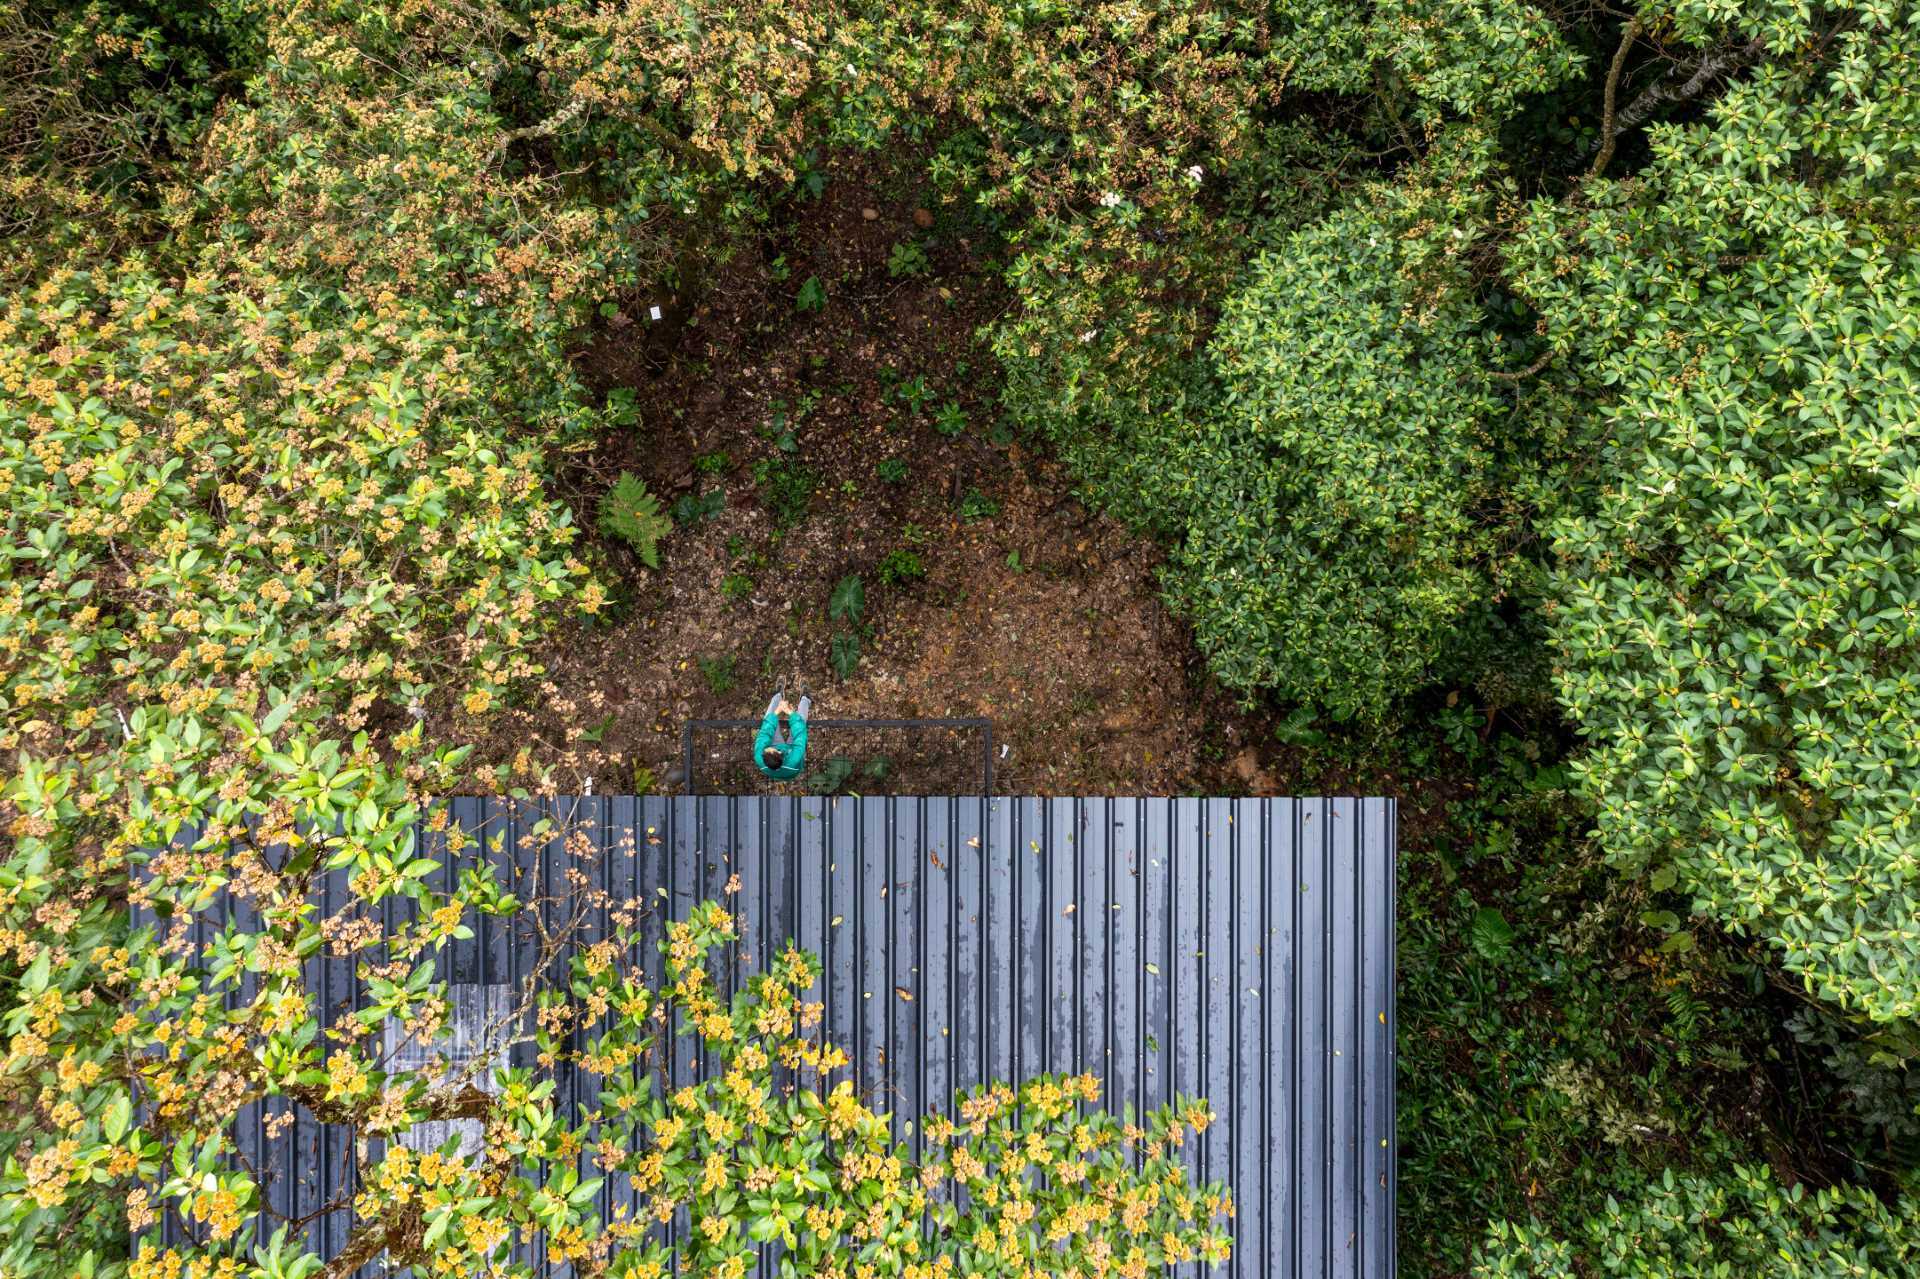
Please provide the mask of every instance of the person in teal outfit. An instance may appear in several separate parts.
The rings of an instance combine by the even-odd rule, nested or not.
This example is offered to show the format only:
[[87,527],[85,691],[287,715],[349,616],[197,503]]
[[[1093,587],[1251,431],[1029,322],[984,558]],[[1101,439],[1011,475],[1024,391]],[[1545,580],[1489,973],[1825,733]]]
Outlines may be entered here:
[[798,777],[803,770],[807,741],[807,723],[812,701],[803,687],[797,706],[787,700],[784,684],[771,698],[754,742],[754,763],[763,774],[772,780],[785,781]]

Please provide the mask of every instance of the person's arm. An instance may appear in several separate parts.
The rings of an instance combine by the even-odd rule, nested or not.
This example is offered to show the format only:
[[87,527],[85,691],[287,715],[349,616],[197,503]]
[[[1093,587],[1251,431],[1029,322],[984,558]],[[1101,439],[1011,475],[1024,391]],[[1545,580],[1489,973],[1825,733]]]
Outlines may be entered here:
[[754,742],[753,757],[756,766],[761,765],[764,752],[772,743],[777,727],[777,715],[771,708],[764,717]]
[[797,769],[804,760],[807,747],[807,720],[796,712],[790,718],[790,728],[792,739],[792,747],[788,754],[788,761]]

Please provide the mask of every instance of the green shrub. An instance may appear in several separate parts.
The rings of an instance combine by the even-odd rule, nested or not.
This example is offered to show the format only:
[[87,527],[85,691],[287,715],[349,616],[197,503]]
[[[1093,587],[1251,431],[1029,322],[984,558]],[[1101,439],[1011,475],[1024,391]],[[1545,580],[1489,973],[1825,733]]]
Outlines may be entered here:
[[896,586],[912,580],[924,578],[927,570],[921,557],[916,552],[903,548],[895,548],[878,564],[876,575],[884,586]]
[[718,516],[726,507],[725,493],[718,489],[684,494],[676,500],[672,509],[673,522],[682,527],[689,527]]
[[964,411],[957,401],[948,401],[935,413],[934,424],[935,429],[939,434],[953,439],[966,431],[967,419]]
[[644,482],[630,473],[623,471],[601,502],[599,510],[600,527],[610,536],[618,537],[634,550],[649,568],[659,569],[658,541],[673,530],[674,521],[661,513],[657,498],[649,492]]
[[860,663],[862,645],[860,635],[853,633],[837,633],[831,637],[829,655],[830,666],[841,680],[850,679]]
[[1229,298],[1210,353],[1220,384],[1219,405],[1198,427],[1150,433],[1149,449],[1169,473],[1144,499],[1165,503],[1182,537],[1167,572],[1169,594],[1193,619],[1196,637],[1215,673],[1233,689],[1267,690],[1340,716],[1376,717],[1428,682],[1459,675],[1489,640],[1493,600],[1509,586],[1502,525],[1487,518],[1496,497],[1525,481],[1504,471],[1493,423],[1510,408],[1492,378],[1501,344],[1474,288],[1470,266],[1483,233],[1489,181],[1484,137],[1467,132],[1436,149],[1422,170],[1370,189],[1355,203],[1303,229],[1253,263],[1241,288]]
[[[1910,186],[1892,159],[1920,150],[1920,103],[1885,79],[1911,59],[1911,29],[1880,13],[1837,37],[1835,78],[1777,67],[1731,85],[1708,123],[1655,130],[1651,165],[1631,180],[1592,182],[1576,205],[1535,204],[1510,253],[1520,290],[1537,305],[1556,354],[1577,372],[1599,427],[1594,484],[1579,514],[1554,526],[1554,630],[1561,701],[1587,743],[1579,775],[1598,811],[1597,836],[1619,867],[1679,884],[1696,912],[1766,941],[1797,984],[1855,1017],[1898,1057],[1920,1056],[1920,870],[1910,855],[1920,746],[1920,450],[1911,424],[1920,419],[1920,266],[1911,249]],[[1702,39],[1747,39],[1746,19]]]
[[888,272],[891,277],[897,278],[921,275],[929,271],[930,263],[925,248],[916,240],[906,240],[894,244],[888,259]]
[[882,481],[893,484],[898,484],[906,481],[910,473],[909,464],[902,458],[886,458],[875,465],[876,474]]
[[1635,1279],[1728,1279],[1732,1276],[1788,1275],[1798,1279],[1890,1279],[1920,1273],[1920,1199],[1902,1191],[1889,1204],[1862,1187],[1848,1186],[1811,1190],[1799,1185],[1781,1187],[1767,1166],[1735,1166],[1722,1175],[1677,1177],[1670,1170],[1637,1199],[1623,1204],[1610,1200],[1606,1211],[1571,1239],[1556,1238],[1536,1225],[1495,1224],[1473,1271],[1475,1279],[1583,1279],[1588,1275],[1625,1276]]
[[859,574],[851,574],[838,581],[830,596],[827,611],[830,620],[856,623],[860,620],[864,607],[864,586]]
[[973,521],[992,518],[1000,512],[1001,506],[997,500],[985,494],[976,488],[970,488],[962,498],[959,507],[959,513],[962,519]]
[[731,692],[737,686],[736,655],[729,654],[721,657],[702,657],[698,659],[698,669],[710,692],[717,696]]
[[754,464],[754,478],[763,504],[773,519],[776,528],[787,528],[805,518],[818,483],[818,475],[803,464],[784,457],[777,457]]

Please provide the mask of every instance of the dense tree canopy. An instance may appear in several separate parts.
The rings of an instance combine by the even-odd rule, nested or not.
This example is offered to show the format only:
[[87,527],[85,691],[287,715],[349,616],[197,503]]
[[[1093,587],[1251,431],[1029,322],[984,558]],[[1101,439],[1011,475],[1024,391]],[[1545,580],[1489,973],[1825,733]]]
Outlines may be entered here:
[[[1555,526],[1553,634],[1562,659],[1561,700],[1591,745],[1581,765],[1599,808],[1599,837],[1612,856],[1690,890],[1696,909],[1769,938],[1805,988],[1892,1030],[1907,1045],[1920,1004],[1920,944],[1913,849],[1920,739],[1916,430],[1920,421],[1920,267],[1905,219],[1920,112],[1911,79],[1915,47],[1912,20],[1869,13],[1832,35],[1832,61],[1801,67],[1770,63],[1721,97],[1704,123],[1658,130],[1647,168],[1629,179],[1589,181],[1576,202],[1535,204],[1509,249],[1518,290],[1538,306],[1553,351],[1592,399],[1599,445],[1588,501]],[[1795,49],[1815,31],[1774,20],[1737,24],[1729,36]]]
[[[246,1100],[291,1096],[375,1133],[465,1104],[380,1061],[368,1026],[334,1025],[297,981],[297,957],[343,944],[397,1018],[435,1021],[446,996],[433,956],[473,913],[528,905],[482,874],[436,896],[414,830],[451,788],[544,783],[523,756],[478,783],[460,765],[488,721],[540,678],[542,638],[616,611],[620,588],[587,530],[599,500],[568,473],[630,411],[590,390],[578,356],[641,287],[697,303],[710,275],[742,255],[785,271],[779,236],[856,159],[911,185],[986,265],[982,332],[1006,426],[1057,455],[1083,497],[1165,544],[1161,584],[1219,685],[1306,736],[1357,723],[1371,752],[1411,725],[1446,743],[1415,758],[1478,760],[1502,713],[1528,716],[1528,783],[1565,804],[1612,872],[1606,901],[1552,916],[1543,983],[1645,971],[1683,1031],[1667,1060],[1768,1082],[1779,1053],[1692,1046],[1710,996],[1779,1023],[1769,986],[1787,988],[1865,1096],[1908,1098],[1920,1023],[1920,8],[1903,0],[1657,0],[1625,10],[1543,3],[957,0],[710,4],[694,0],[225,0],[221,3],[0,1],[0,480],[8,550],[0,560],[0,1011],[0,1273],[127,1275],[127,1241],[168,1205],[208,1230],[197,1266],[302,1279],[325,1263],[239,1231],[258,1189],[232,1167],[229,1121]],[[802,1231],[823,1268],[1030,1273],[1069,1255],[1098,1275],[1224,1252],[1226,1191],[1189,1185],[1177,1139],[1209,1118],[1201,1101],[1132,1129],[1091,1113],[1095,1080],[1012,1081],[971,1134],[998,1155],[1032,1134],[1082,1190],[942,1154],[919,1172],[996,1198],[933,1211],[937,1256],[915,1255],[925,1197],[876,1116],[823,1081],[782,1118],[791,1147],[823,1124],[852,1137],[844,1202],[784,1151],[715,1175],[729,1125],[763,1127],[769,1053],[814,1051],[784,1041],[811,962],[789,955],[743,1005],[719,1008],[694,974],[723,912],[684,922],[671,992],[588,957],[545,1007],[631,1014],[585,1052],[631,1065],[653,1040],[645,1010],[669,1003],[733,1046],[703,1129],[676,1153],[684,1099],[637,1096],[618,1170],[654,1174],[666,1206],[713,1208],[699,1273],[737,1276],[754,1241]],[[1649,1145],[1684,1168],[1593,1211],[1493,1229],[1482,1274],[1911,1274],[1915,1234],[1899,1127],[1882,1117],[1791,1151],[1749,1101],[1699,1151]],[[557,1115],[529,1076],[490,1117],[495,1168],[390,1156],[372,1172],[358,1244],[452,1271],[539,1232],[607,1258],[620,1231],[586,1218],[559,1170],[604,1121]],[[148,894],[189,914],[236,881],[266,909],[214,972],[127,919]],[[360,908],[402,899],[425,925],[378,938],[303,905],[324,867],[352,867]],[[1445,887],[1472,922],[1467,949],[1497,968],[1526,940],[1500,907]],[[719,1205],[732,1174],[787,1184],[778,1212]],[[1584,1061],[1518,1073],[1587,1105]],[[1628,910],[1640,930],[1603,964],[1579,948]],[[1460,805],[1510,857],[1519,818]],[[1737,1143],[1784,1174],[1704,1166]],[[261,978],[259,1000],[226,1006],[239,966]],[[638,1243],[609,1274],[664,1273]],[[1583,858],[1578,836],[1555,835],[1540,858]],[[843,1239],[853,1199],[878,1215]],[[1506,899],[1516,921],[1553,895]],[[189,827],[200,845],[152,856]]]

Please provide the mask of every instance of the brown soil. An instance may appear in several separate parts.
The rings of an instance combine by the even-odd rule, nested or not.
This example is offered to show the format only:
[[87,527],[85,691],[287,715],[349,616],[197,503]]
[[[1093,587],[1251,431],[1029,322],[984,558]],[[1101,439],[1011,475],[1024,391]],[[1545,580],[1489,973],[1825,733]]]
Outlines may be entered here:
[[[583,524],[620,471],[637,473],[665,503],[722,492],[725,507],[665,538],[656,572],[619,544],[598,540],[605,576],[624,579],[627,599],[613,624],[561,626],[543,656],[548,684],[532,703],[458,730],[463,741],[480,734],[475,763],[553,766],[548,784],[569,787],[590,776],[600,792],[680,788],[681,729],[689,718],[758,716],[781,676],[797,671],[814,690],[814,718],[990,716],[1000,747],[994,788],[1001,793],[1235,793],[1276,787],[1232,702],[1208,687],[1186,631],[1157,598],[1158,549],[1077,503],[1059,466],[997,433],[995,362],[973,336],[1006,303],[978,249],[953,218],[879,182],[840,178],[797,210],[785,236],[747,247],[700,288],[697,305],[637,295],[579,354],[580,370],[598,390],[632,386],[642,420],[578,462],[566,480]],[[973,792],[981,786],[981,744],[970,734],[820,732],[812,735],[810,765],[844,754],[861,770],[847,787],[870,792]],[[774,789],[746,767],[751,732],[702,733],[696,774],[700,790]],[[781,527],[779,479],[799,467],[815,479],[803,515]],[[858,624],[828,618],[829,596],[848,575],[861,576],[866,602]],[[862,644],[858,667],[843,681],[829,665],[833,636],[856,632]],[[926,272],[893,276],[888,258],[905,241],[929,255]],[[917,557],[925,576],[883,582],[881,564],[902,554]],[[825,289],[825,308],[802,313],[794,300],[811,277]],[[934,426],[938,409],[955,403],[966,427],[950,437]],[[875,467],[896,458],[906,472],[889,483]],[[884,779],[864,771],[878,754],[891,766]],[[924,384],[928,394],[918,411],[906,400]]]

